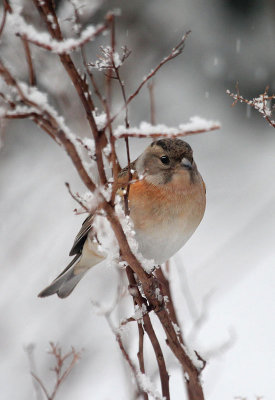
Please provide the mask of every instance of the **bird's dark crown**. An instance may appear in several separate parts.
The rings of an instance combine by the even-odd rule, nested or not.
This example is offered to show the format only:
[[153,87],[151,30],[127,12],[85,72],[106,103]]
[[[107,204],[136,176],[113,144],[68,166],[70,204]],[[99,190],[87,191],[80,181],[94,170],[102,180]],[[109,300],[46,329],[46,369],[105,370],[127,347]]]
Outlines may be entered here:
[[179,161],[184,157],[191,161],[192,163],[193,157],[193,152],[191,146],[186,142],[180,139],[176,138],[175,139],[169,138],[163,138],[152,142],[151,147],[158,146],[162,148],[168,156],[175,160],[175,161]]

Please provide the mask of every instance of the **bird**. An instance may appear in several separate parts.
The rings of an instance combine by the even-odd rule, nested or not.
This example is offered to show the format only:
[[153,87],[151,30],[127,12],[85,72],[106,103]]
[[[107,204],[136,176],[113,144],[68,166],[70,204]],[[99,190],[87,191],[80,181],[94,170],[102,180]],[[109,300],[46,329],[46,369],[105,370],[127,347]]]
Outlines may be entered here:
[[[132,177],[128,195],[129,214],[133,223],[139,251],[145,259],[153,259],[156,265],[160,265],[172,257],[176,252],[182,248],[198,227],[204,215],[206,203],[206,188],[193,157],[192,147],[186,142],[178,138],[161,138],[152,142],[137,159],[121,170],[118,176],[118,191],[125,190],[129,183],[129,167]],[[106,253],[101,248],[95,237],[95,233],[93,229],[93,222],[94,214],[90,214],[85,220],[79,232],[76,237],[69,255],[74,257],[69,264],[53,282],[38,294],[39,298],[56,294],[61,298],[67,297],[89,269],[103,261],[106,257]]]

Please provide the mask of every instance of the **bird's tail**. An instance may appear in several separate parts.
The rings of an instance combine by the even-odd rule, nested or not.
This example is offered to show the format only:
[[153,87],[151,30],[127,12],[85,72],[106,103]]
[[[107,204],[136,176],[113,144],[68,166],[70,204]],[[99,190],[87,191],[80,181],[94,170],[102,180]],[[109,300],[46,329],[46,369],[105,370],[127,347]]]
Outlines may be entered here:
[[91,242],[87,239],[83,246],[82,253],[77,254],[74,258],[69,264],[55,280],[47,287],[38,294],[38,297],[44,297],[52,295],[56,293],[60,298],[65,298],[70,294],[77,284],[85,274],[90,268],[104,260],[106,256],[105,252],[100,252],[96,243]]
[[81,255],[79,253],[70,263],[62,273],[48,286],[38,294],[38,297],[46,297],[52,295],[56,293],[59,297],[64,298],[68,296],[72,291],[83,276],[86,271],[81,272],[76,274],[75,269],[76,263]]

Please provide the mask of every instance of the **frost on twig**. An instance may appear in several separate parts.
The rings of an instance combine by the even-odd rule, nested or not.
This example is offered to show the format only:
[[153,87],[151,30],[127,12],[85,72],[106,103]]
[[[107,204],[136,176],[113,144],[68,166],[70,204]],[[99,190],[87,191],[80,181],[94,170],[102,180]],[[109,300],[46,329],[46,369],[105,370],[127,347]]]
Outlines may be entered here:
[[228,90],[226,92],[228,95],[234,99],[232,106],[236,106],[237,102],[244,103],[258,111],[268,123],[271,127],[275,128],[275,121],[273,117],[274,104],[272,106],[272,101],[274,102],[275,100],[275,95],[269,95],[268,92],[268,86],[265,90],[264,93],[259,95],[258,97],[254,98],[251,100],[249,100],[240,95],[239,89],[237,84],[236,89],[237,93],[233,93]]
[[101,46],[100,49],[100,53],[101,53],[97,60],[94,62],[89,62],[88,65],[91,68],[98,69],[99,71],[106,70],[113,70],[122,66],[126,59],[130,56],[131,52],[127,47],[128,46],[123,46],[122,48],[122,52],[121,56],[118,52],[114,52],[111,46]]

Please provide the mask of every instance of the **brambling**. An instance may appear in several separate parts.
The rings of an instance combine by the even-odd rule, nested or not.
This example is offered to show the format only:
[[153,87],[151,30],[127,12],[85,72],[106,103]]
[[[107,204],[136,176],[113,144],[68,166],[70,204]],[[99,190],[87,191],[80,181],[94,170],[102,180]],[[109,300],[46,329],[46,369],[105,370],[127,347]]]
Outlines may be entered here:
[[[128,200],[130,215],[133,222],[139,251],[146,259],[153,259],[157,265],[166,261],[172,256],[187,242],[198,226],[204,214],[206,201],[206,192],[204,182],[193,159],[193,152],[189,144],[179,139],[164,138],[152,142],[138,158],[130,164],[131,172],[135,178],[141,177],[141,179],[134,179],[130,185]],[[61,298],[67,297],[88,270],[105,259],[107,255],[100,248],[98,242],[94,240],[93,221],[93,215],[89,215],[77,236],[70,252],[70,256],[75,256],[62,273],[46,288],[37,296],[42,297],[48,296],[56,293]],[[127,187],[129,176],[129,168],[125,167],[119,174],[118,183],[120,188]]]

